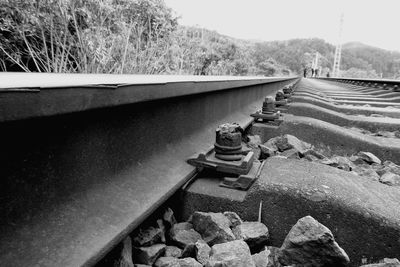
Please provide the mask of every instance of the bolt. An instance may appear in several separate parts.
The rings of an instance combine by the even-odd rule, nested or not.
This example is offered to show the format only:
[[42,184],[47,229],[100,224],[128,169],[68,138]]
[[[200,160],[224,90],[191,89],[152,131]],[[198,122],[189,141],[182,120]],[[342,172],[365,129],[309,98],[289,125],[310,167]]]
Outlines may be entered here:
[[287,87],[283,88],[284,95],[285,94],[291,94],[292,93],[292,89],[290,88],[285,88]]
[[243,129],[236,123],[226,123],[218,126],[216,130],[216,141],[214,145],[215,149],[215,157],[222,160],[233,161],[237,160],[241,160],[242,156],[242,135]]
[[275,101],[279,101],[284,100],[284,93],[280,91],[279,90],[276,94],[275,99]]
[[272,96],[267,96],[264,101],[263,104],[262,109],[262,113],[273,113],[275,110],[275,101]]

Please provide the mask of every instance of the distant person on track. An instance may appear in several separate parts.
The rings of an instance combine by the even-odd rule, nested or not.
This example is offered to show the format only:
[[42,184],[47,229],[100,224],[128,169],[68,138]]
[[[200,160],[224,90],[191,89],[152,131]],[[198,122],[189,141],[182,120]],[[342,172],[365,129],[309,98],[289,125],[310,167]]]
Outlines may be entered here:
[[311,77],[314,77],[314,70],[315,69],[311,68]]
[[330,73],[328,72],[327,72],[326,77],[329,78],[330,77]]
[[304,68],[303,74],[304,78],[307,78],[307,68]]

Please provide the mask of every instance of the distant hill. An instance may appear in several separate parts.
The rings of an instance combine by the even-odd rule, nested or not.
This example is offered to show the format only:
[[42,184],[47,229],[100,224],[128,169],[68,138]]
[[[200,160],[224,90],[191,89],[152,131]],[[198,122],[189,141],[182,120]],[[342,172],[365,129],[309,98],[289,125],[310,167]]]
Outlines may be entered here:
[[372,70],[376,72],[378,76],[382,75],[383,78],[400,78],[400,52],[394,51],[390,51],[375,47],[356,42],[351,43],[347,43],[343,45],[342,54],[342,69],[346,70],[347,69],[355,68],[367,70]]
[[[210,30],[193,27],[181,26],[181,31],[190,38],[185,40],[181,46],[191,43],[190,51],[199,51],[186,56],[188,62],[195,62],[198,66],[194,73],[205,75],[218,75],[222,74],[235,75],[255,75],[272,76],[302,74],[305,67],[310,67],[317,51],[320,55],[319,64],[322,68],[322,76],[332,71],[332,67],[334,59],[335,46],[321,39],[316,38],[302,39],[293,39],[281,41],[271,41],[267,42],[252,40],[244,40],[230,37]],[[389,51],[356,42],[352,42],[342,45],[341,74],[344,77],[375,78],[379,77],[396,79],[400,79],[400,52]],[[191,69],[187,67],[183,69]]]
[[[346,77],[354,76],[361,77],[378,77],[400,79],[400,52],[390,51],[356,42],[347,43],[342,46],[342,52],[341,65],[342,75]],[[284,41],[262,42],[255,45],[261,47],[263,51],[268,54],[280,64],[285,66],[296,73],[300,74],[304,67],[310,65],[315,54],[315,52],[319,52],[321,56],[320,63],[324,70],[324,74],[332,69],[335,47],[321,39],[314,38],[310,39],[293,39]]]
[[[396,79],[400,78],[400,52],[390,51],[356,42],[343,44],[342,49],[341,68],[343,76],[374,77],[392,78]],[[296,73],[300,74],[304,67],[310,65],[315,54],[315,52],[319,52],[321,56],[320,60],[320,64],[323,68],[325,73],[331,70],[334,57],[335,47],[321,39],[313,38],[311,39],[294,39],[283,41],[264,42],[256,44],[256,46],[262,47],[263,52],[268,54],[280,64],[285,66]]]

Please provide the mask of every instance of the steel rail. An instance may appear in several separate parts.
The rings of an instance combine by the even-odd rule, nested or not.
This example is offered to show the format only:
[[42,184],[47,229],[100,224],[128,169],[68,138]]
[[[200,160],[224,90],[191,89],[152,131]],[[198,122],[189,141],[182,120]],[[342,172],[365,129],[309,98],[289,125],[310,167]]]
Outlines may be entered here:
[[[249,115],[260,108],[265,95],[273,95],[284,86],[297,80],[297,77],[279,78],[251,78],[189,77],[177,79],[165,76],[162,81],[153,77],[141,78],[136,83],[134,77],[87,76],[76,85],[73,76],[64,75],[48,84],[32,83],[34,91],[30,92],[29,80],[19,80],[17,86],[8,86],[14,83],[1,74],[3,90],[0,94],[0,159],[2,163],[0,185],[0,266],[92,266],[134,229],[150,214],[191,178],[196,170],[185,162],[188,157],[209,147],[214,142],[215,128],[220,123],[235,121],[244,127],[253,121]],[[30,74],[23,77],[48,77],[52,76]]]
[[400,86],[400,80],[388,79],[376,79],[356,78],[345,78],[319,77],[318,79],[347,83],[350,83],[363,85],[370,86],[374,86],[375,84],[381,86],[381,85],[394,86],[397,88]]
[[117,106],[173,97],[184,96],[253,85],[262,84],[266,81],[272,82],[281,80],[278,78],[249,77],[203,76],[175,76],[159,75],[155,76],[137,75],[109,75],[87,74],[51,74],[43,73],[39,74],[27,73],[0,73],[0,122],[69,113],[101,108]]

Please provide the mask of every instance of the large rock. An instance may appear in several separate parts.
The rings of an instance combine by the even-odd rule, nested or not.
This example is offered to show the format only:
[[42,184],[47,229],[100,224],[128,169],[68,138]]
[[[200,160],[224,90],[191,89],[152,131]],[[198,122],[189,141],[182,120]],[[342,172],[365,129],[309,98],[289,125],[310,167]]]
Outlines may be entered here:
[[235,227],[243,222],[237,213],[229,211],[227,211],[223,213],[228,219],[230,222],[230,228],[231,228]]
[[164,256],[167,257],[173,257],[178,258],[182,256],[182,250],[179,248],[175,246],[166,246],[165,249]]
[[279,260],[283,265],[316,266],[346,266],[349,262],[349,258],[345,251],[336,243],[330,230],[310,216],[307,216],[300,219],[292,228],[285,239],[280,250]]
[[147,247],[136,247],[133,249],[134,255],[134,259],[135,263],[147,264],[148,265],[153,265],[158,258],[164,253],[166,245],[164,244],[157,244]]
[[386,172],[386,173],[382,175],[379,179],[380,182],[391,186],[400,186],[400,175],[395,174],[391,172]]
[[150,246],[157,243],[160,243],[163,235],[162,229],[158,228],[150,227],[145,230],[140,230],[139,234],[133,239],[133,244],[136,246],[141,247],[146,246]]
[[267,249],[264,250],[258,253],[252,255],[252,257],[256,267],[268,267],[269,259],[269,257],[270,251]]
[[203,239],[211,246],[217,244],[226,242],[234,240],[235,238],[230,228],[231,224],[230,220],[222,213],[216,213],[194,212],[191,221],[193,225],[195,230],[200,233]]
[[400,261],[398,259],[394,258],[386,258],[381,261],[380,262],[380,263],[370,264],[359,266],[362,267],[400,267]]
[[180,223],[174,224],[170,230],[170,237],[174,244],[175,243],[179,248],[184,248],[190,245],[192,245],[197,241],[202,239],[201,235],[194,229],[192,224],[187,222],[184,222]]
[[209,260],[211,249],[205,241],[201,240],[200,240],[195,243],[195,257],[197,261],[204,265],[209,261]]
[[250,250],[248,246],[244,241],[240,240],[237,240],[228,242],[214,245],[211,250],[210,259],[205,266],[210,267],[219,267],[223,266],[230,267],[255,267],[254,262],[250,253]]
[[365,152],[361,151],[362,152],[357,153],[356,157],[357,156],[367,163],[370,164],[374,163],[381,164],[381,160],[373,154],[369,152]]
[[237,240],[238,239],[243,240],[248,244],[251,249],[256,248],[261,246],[265,246],[265,245],[268,240],[269,236],[268,229],[263,223],[259,222],[243,222],[243,223],[239,225],[232,229],[233,232]]

